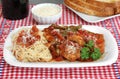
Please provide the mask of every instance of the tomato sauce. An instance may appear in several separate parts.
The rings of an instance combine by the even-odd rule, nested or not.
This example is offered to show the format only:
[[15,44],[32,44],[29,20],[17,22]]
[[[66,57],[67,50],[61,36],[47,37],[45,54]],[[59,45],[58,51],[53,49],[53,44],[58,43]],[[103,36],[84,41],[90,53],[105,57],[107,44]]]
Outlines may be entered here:
[[29,31],[30,30],[27,31],[23,30],[20,32],[18,37],[17,38],[17,43],[23,46],[29,47],[29,46],[33,44],[38,40],[40,39],[40,35],[38,34],[39,30],[35,27],[37,26],[33,26],[31,30]]

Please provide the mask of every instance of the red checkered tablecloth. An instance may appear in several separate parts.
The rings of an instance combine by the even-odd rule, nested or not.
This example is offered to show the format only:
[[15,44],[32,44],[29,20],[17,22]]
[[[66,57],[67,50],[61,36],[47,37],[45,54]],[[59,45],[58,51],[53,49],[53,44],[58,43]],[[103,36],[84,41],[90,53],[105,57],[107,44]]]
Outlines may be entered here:
[[[36,23],[33,19],[30,12],[29,15],[27,18],[20,20],[8,20],[3,18],[1,14],[1,8],[0,11],[0,79],[38,79],[42,78],[47,79],[49,78],[54,79],[68,78],[73,79],[81,79],[79,78],[86,79],[120,79],[120,16],[100,22],[96,23],[90,23],[86,22],[83,20],[78,16],[66,7],[65,6],[61,4],[60,6],[63,8],[63,13],[61,18],[58,22],[57,20],[57,24],[72,24],[93,25],[97,25],[101,27],[103,27],[109,30],[113,35],[116,39],[118,45],[119,51],[119,56],[116,62],[111,65],[107,66],[93,67],[85,67],[67,68],[33,68],[15,67],[10,65],[6,63],[3,57],[3,48],[5,40],[5,39],[12,29],[13,30],[19,27],[28,25],[32,25]],[[34,5],[30,5],[30,10],[33,6]]]

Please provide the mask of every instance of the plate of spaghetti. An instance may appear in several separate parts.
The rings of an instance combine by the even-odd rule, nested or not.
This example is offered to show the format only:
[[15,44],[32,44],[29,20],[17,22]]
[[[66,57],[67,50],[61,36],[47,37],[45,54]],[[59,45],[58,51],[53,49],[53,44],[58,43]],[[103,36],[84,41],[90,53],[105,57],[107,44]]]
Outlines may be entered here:
[[50,25],[41,25],[25,26],[18,28],[14,30],[10,33],[6,39],[4,46],[4,58],[7,63],[13,66],[26,67],[80,67],[97,66],[101,66],[110,65],[116,61],[118,56],[118,49],[115,38],[112,35],[108,30],[101,27],[96,26],[84,25],[59,25],[54,24]]

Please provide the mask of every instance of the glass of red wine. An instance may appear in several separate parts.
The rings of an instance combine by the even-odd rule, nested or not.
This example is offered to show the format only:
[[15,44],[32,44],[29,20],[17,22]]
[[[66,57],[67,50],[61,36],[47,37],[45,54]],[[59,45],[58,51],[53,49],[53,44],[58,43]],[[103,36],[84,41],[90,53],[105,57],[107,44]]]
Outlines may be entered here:
[[4,18],[12,20],[17,20],[22,19],[28,16],[29,10],[29,5],[28,7],[29,1],[30,0],[1,0],[2,4],[2,13]]

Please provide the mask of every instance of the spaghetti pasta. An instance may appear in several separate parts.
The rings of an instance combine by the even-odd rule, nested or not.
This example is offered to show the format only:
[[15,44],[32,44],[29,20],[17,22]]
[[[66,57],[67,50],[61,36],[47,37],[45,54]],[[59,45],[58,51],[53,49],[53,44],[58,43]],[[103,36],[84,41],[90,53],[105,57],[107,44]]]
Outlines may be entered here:
[[[32,29],[26,29],[24,28],[19,31],[19,32],[14,35],[13,36],[13,41],[12,39],[13,43],[13,47],[12,48],[13,54],[16,58],[17,60],[25,62],[34,62],[45,61],[49,61],[53,58],[52,57],[48,48],[49,47],[47,47],[43,44],[47,43],[47,41],[44,37],[42,32],[39,30],[38,32],[38,36],[39,34],[40,38],[36,40],[35,39],[35,37],[31,35],[31,36],[29,35],[31,30]],[[27,40],[28,38],[33,42],[34,39],[36,41],[35,42],[28,46],[22,45],[22,43],[19,42],[21,41],[17,42],[19,37],[20,37],[21,32],[23,33],[24,31],[24,34],[21,39],[22,39],[23,44],[25,44],[30,41],[28,40]],[[25,39],[26,38],[26,41]]]

